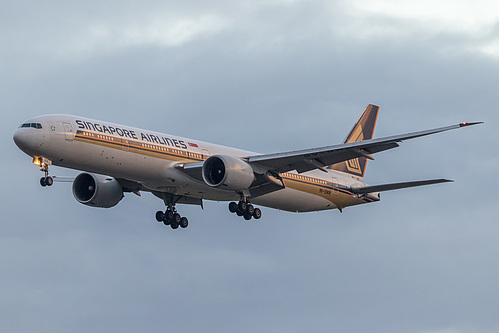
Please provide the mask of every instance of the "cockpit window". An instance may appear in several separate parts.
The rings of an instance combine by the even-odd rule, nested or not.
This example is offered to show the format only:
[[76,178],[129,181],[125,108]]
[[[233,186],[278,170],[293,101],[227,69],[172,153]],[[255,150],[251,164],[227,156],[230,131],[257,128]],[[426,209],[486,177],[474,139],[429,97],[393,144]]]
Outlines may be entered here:
[[38,129],[42,129],[42,125],[39,123],[25,123],[21,125],[20,128],[26,128],[30,127]]

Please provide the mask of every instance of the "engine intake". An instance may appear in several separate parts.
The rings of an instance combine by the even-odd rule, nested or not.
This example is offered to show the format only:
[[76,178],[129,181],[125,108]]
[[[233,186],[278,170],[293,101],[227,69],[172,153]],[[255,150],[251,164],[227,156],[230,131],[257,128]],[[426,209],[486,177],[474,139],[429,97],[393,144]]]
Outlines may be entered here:
[[108,208],[115,206],[123,197],[123,190],[118,181],[114,178],[106,176],[86,173],[82,173],[76,177],[73,183],[73,195],[77,201],[83,204],[95,207]]
[[248,189],[254,180],[255,178],[252,167],[247,163],[235,157],[224,155],[215,155],[210,157],[203,163],[202,174],[205,183],[213,187],[216,187],[225,190],[236,190],[234,191]]

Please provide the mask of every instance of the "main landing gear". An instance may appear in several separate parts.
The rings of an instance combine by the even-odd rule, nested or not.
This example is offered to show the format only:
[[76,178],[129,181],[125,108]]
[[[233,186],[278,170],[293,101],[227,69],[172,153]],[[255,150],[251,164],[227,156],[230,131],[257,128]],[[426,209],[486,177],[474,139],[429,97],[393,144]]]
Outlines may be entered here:
[[245,220],[251,220],[251,218],[260,219],[262,215],[261,209],[257,208],[256,208],[244,199],[240,199],[239,203],[234,202],[230,202],[229,207],[229,211],[232,213],[236,213],[236,215],[244,217]]
[[183,228],[187,228],[188,224],[188,219],[185,217],[181,217],[181,215],[177,213],[175,208],[174,207],[170,208],[170,206],[165,212],[161,211],[157,211],[156,214],[156,219],[158,222],[162,222],[166,225],[171,225],[169,226],[173,229],[178,229],[179,227]]
[[183,197],[179,195],[175,195],[171,193],[155,193],[158,197],[162,198],[167,208],[166,211],[157,211],[155,216],[157,221],[165,225],[169,225],[173,229],[178,229],[179,227],[183,228],[187,228],[189,223],[187,218],[180,215],[177,211],[175,207],[177,202]]

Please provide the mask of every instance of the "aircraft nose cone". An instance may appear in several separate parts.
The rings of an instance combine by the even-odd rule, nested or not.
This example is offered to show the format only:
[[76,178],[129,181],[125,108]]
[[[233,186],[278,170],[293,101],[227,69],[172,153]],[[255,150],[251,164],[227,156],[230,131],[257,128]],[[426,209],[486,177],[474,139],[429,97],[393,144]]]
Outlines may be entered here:
[[16,145],[23,151],[28,154],[33,153],[36,148],[38,144],[37,143],[36,137],[34,135],[30,135],[27,131],[21,128],[21,129],[16,130],[13,136],[13,139]]
[[13,139],[16,145],[17,145],[20,149],[22,144],[23,146],[23,136],[20,132],[19,130],[16,130],[13,136]]

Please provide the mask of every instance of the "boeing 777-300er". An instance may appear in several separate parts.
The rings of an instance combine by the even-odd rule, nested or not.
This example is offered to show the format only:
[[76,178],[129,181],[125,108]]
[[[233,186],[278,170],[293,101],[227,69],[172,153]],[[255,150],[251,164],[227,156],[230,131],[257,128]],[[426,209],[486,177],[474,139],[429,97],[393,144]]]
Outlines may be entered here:
[[18,147],[33,158],[33,163],[39,166],[45,175],[40,179],[41,186],[51,186],[57,178],[49,176],[49,166],[53,165],[84,171],[74,178],[72,188],[74,196],[78,202],[89,206],[106,208],[115,206],[128,193],[150,192],[164,201],[167,210],[156,212],[156,220],[174,229],[187,227],[188,220],[177,213],[176,204],[191,204],[203,206],[203,200],[230,201],[229,211],[248,220],[261,218],[262,212],[254,204],[292,212],[304,212],[337,209],[341,211],[344,207],[379,201],[381,191],[392,190],[451,181],[446,179],[435,179],[368,186],[363,181],[367,161],[373,154],[397,147],[401,141],[480,123],[464,123],[422,131],[374,139],[373,135],[379,108],[369,104],[342,144],[271,154],[261,154],[161,133],[70,115],[45,115],[27,120],[16,130],[13,138]]

